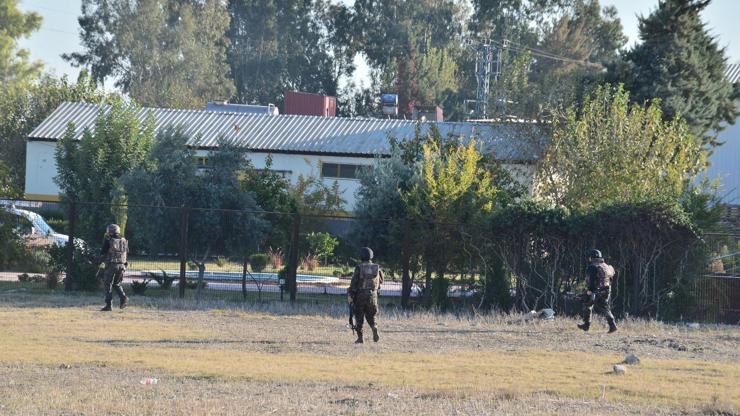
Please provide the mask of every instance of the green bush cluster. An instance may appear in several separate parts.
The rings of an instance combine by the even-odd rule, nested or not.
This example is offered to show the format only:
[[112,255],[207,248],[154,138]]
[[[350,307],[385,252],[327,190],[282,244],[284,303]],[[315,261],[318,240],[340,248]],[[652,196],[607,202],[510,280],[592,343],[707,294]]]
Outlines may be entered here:
[[258,253],[250,256],[249,262],[251,267],[252,271],[258,273],[262,272],[266,267],[270,259],[268,255],[262,253]]

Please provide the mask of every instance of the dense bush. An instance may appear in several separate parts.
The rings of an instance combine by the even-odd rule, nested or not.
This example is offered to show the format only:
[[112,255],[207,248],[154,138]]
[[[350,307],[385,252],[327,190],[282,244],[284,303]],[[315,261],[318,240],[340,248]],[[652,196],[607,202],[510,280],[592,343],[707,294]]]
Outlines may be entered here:
[[138,281],[132,281],[132,290],[134,294],[139,295],[144,295],[148,286],[149,280],[144,279],[146,280]]
[[259,273],[263,271],[266,267],[269,261],[270,261],[270,257],[266,254],[261,253],[257,253],[250,256],[250,260],[249,260],[252,271]]
[[493,236],[485,248],[500,257],[515,279],[516,290],[515,307],[524,310],[552,307],[557,309],[563,305],[563,293],[581,290],[585,276],[586,252],[591,248],[599,248],[617,272],[613,285],[613,299],[616,312],[622,314],[657,316],[670,310],[676,311],[677,293],[681,293],[706,264],[706,254],[702,247],[700,235],[679,205],[674,203],[649,201],[629,204],[613,204],[585,212],[573,212],[560,208],[553,208],[541,203],[527,202],[504,209],[491,220],[489,232]]
[[[86,246],[84,247],[76,247],[74,253],[74,267],[72,271],[73,281],[67,282],[65,277],[65,288],[69,288],[73,290],[96,291],[100,288],[100,282],[98,264],[98,256],[95,251]],[[67,273],[67,252],[68,248],[60,246],[53,246],[49,248],[50,261],[49,264],[49,272]]]

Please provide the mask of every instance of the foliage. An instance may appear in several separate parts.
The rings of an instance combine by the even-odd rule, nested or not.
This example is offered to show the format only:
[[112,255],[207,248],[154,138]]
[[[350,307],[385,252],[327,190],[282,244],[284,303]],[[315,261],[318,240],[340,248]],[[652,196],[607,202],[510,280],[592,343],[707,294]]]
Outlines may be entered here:
[[240,180],[241,191],[252,193],[258,206],[265,211],[264,218],[272,224],[272,229],[263,244],[269,247],[276,246],[287,246],[293,218],[283,213],[293,213],[297,211],[297,202],[294,195],[291,191],[290,181],[271,169],[273,164],[272,156],[268,155],[265,159],[265,169],[251,169],[244,172]]
[[714,146],[720,144],[714,135],[723,129],[725,123],[733,124],[738,116],[736,102],[740,97],[740,89],[734,88],[724,75],[727,61],[725,48],[720,47],[718,40],[702,20],[700,14],[710,1],[690,0],[665,0],[647,17],[640,17],[639,22],[640,43],[636,45],[625,55],[622,64],[613,66],[611,76],[623,83],[632,94],[632,99],[639,103],[658,99],[666,120],[681,116],[687,121],[692,133],[704,143]]
[[352,25],[355,45],[364,55],[374,73],[373,79],[384,78],[376,88],[399,93],[399,113],[409,118],[414,104],[441,104],[457,87],[457,82],[453,79],[456,72],[456,63],[464,29],[466,8],[463,3],[451,0],[437,1],[426,0],[413,2],[394,0],[357,0],[353,6]]
[[132,239],[144,249],[168,252],[178,252],[180,238],[172,238],[173,231],[179,233],[182,211],[166,207],[190,207],[188,215],[188,252],[195,264],[202,264],[214,254],[240,258],[254,251],[262,241],[269,226],[258,214],[259,209],[251,192],[244,191],[241,181],[245,171],[251,171],[251,165],[244,150],[220,139],[217,149],[210,153],[211,168],[198,173],[193,150],[187,146],[189,138],[180,127],[171,127],[162,130],[146,161],[135,171],[123,180],[131,204],[155,205],[159,208],[130,208],[130,224],[133,234]]
[[31,62],[29,50],[18,48],[18,40],[31,34],[40,28],[42,20],[41,16],[35,12],[23,12],[18,9],[18,0],[1,0],[0,5],[0,82],[3,86],[3,90],[21,86],[32,80],[40,73],[42,66],[41,62]]
[[60,273],[55,271],[51,271],[46,274],[45,278],[45,282],[48,289],[55,290],[58,288],[60,281],[61,283]]
[[188,280],[186,283],[186,288],[191,290],[195,290],[200,286],[201,289],[206,289],[208,285],[208,282],[204,280],[203,281],[195,280]]
[[439,49],[434,47],[430,47],[425,54],[422,55],[417,70],[417,74],[420,104],[431,105],[443,105],[448,97],[458,89],[457,81],[457,64],[453,55],[449,49]]
[[328,233],[324,232],[311,232],[306,235],[309,253],[315,255],[320,258],[323,257],[326,259],[333,255],[335,248],[339,245],[339,240]]
[[403,198],[413,216],[434,221],[450,221],[454,219],[466,220],[475,215],[492,211],[497,190],[492,183],[491,174],[478,163],[484,158],[477,149],[475,140],[471,140],[467,146],[463,145],[455,146],[446,151],[442,149],[439,143],[433,141],[423,144],[423,160],[417,173],[418,181],[415,185]]
[[[481,0],[474,0],[475,11],[471,24],[473,33],[490,33],[500,57],[502,75],[499,82],[492,85],[489,103],[490,113],[497,116],[539,117],[547,114],[551,108],[560,105],[568,105],[577,100],[586,85],[601,79],[604,66],[616,59],[618,52],[626,43],[616,8],[612,6],[601,7],[598,0],[583,0],[571,1],[557,0],[531,1],[509,0],[493,2]],[[468,89],[467,98],[475,98],[475,72],[469,71],[463,74],[469,80],[461,83]],[[474,64],[473,57],[469,57],[469,66]]]
[[[76,140],[76,132],[74,123],[70,123],[65,134],[58,143],[55,153],[58,174],[54,179],[66,200],[82,202],[104,202],[113,200],[115,191],[119,188],[119,179],[131,172],[144,162],[154,140],[154,123],[151,114],[140,121],[140,108],[136,105],[117,102],[109,107],[102,108],[95,122],[94,132],[86,128],[80,140]],[[114,218],[108,207],[103,205],[79,204],[77,214],[77,225],[78,235],[86,241],[96,241],[101,233],[101,228],[112,222]]]
[[269,262],[270,266],[274,269],[281,269],[284,262],[284,255],[282,249],[279,248],[275,250],[272,249],[272,247],[268,247],[267,254],[269,258]]
[[202,108],[209,99],[227,99],[235,92],[226,61],[226,53],[229,42],[225,36],[230,20],[225,3],[219,0],[191,1],[169,0],[83,0],[82,5],[82,15],[79,19],[84,52],[64,55],[66,59],[75,65],[90,68],[94,79],[101,84],[109,77],[113,77],[118,87],[144,106],[157,107]]
[[45,277],[41,275],[30,275],[27,273],[23,273],[17,276],[19,282],[24,282],[41,283],[46,281]]
[[308,254],[301,258],[299,262],[299,267],[301,270],[312,271],[319,267],[319,259],[317,255],[312,254]]
[[690,133],[687,125],[681,118],[665,122],[658,103],[654,102],[646,107],[629,103],[629,94],[620,87],[613,88],[607,84],[597,88],[592,95],[587,95],[579,108],[572,104],[567,110],[556,112],[553,127],[552,141],[541,161],[538,171],[539,185],[538,193],[545,198],[569,207],[596,207],[621,201],[637,201],[649,198],[660,197],[675,201],[682,193],[686,182],[703,169],[706,157],[699,142]]
[[121,179],[130,204],[154,205],[163,208],[129,208],[130,226],[128,237],[131,246],[136,246],[148,250],[161,250],[161,252],[177,252],[179,247],[179,238],[172,238],[173,233],[179,233],[181,218],[180,212],[164,206],[179,207],[191,205],[191,192],[197,192],[199,178],[196,173],[197,167],[194,158],[194,151],[186,145],[189,139],[179,127],[166,127],[158,133],[155,142],[144,163],[140,164],[135,170]]
[[132,290],[134,294],[139,295],[144,295],[148,286],[149,281],[145,279],[140,281],[136,280],[132,281]]
[[259,273],[263,271],[266,267],[270,259],[269,255],[262,253],[256,253],[251,255],[249,261],[251,268],[254,272]]
[[228,60],[236,86],[236,98],[238,102],[266,104],[280,99],[286,90],[297,90],[336,96],[339,77],[351,72],[354,53],[350,48],[350,35],[352,28],[349,24],[349,11],[345,6],[323,0],[298,1],[294,0],[230,0],[227,7],[232,19],[227,34],[230,41]]
[[431,280],[431,296],[433,304],[437,307],[442,311],[446,311],[450,306],[450,300],[448,294],[450,283],[448,279],[443,276],[438,276]]
[[331,186],[326,185],[322,179],[314,175],[303,176],[302,174],[298,176],[296,183],[292,185],[290,191],[296,203],[299,214],[305,214],[333,215],[342,213],[344,205],[347,202],[342,197],[338,182],[335,180]]
[[[99,253],[87,246],[76,246],[74,252],[73,270],[68,270],[68,248],[65,246],[52,246],[48,249],[50,258],[48,273],[66,273],[65,282],[65,289],[80,290],[93,292],[99,290],[100,284],[99,273],[103,273],[98,269],[99,263]],[[75,278],[71,281],[68,281],[70,274]]]
[[152,272],[148,273],[149,280],[155,280],[158,284],[160,289],[167,290],[171,289],[173,282],[179,277],[174,275],[168,275],[165,270],[160,270],[160,273]]
[[17,264],[18,267],[25,271],[35,273],[43,273],[47,271],[49,266],[50,258],[46,248],[40,248],[24,247],[22,255]]
[[674,300],[668,295],[682,287],[688,287],[694,277],[699,275],[706,264],[707,259],[701,247],[701,240],[690,219],[676,202],[643,201],[631,203],[614,203],[589,211],[571,211],[542,203],[528,202],[505,208],[494,216],[486,233],[492,237],[482,236],[484,253],[490,251],[501,258],[507,270],[513,274],[516,284],[516,307],[524,311],[545,307],[564,308],[562,294],[580,290],[585,270],[585,255],[590,248],[599,248],[616,270],[618,275],[613,283],[614,307],[618,313],[655,316]]
[[3,209],[0,209],[0,269],[7,270],[20,264],[23,260],[26,254],[26,250],[21,239],[15,231],[14,227],[15,221],[11,215]]
[[28,134],[35,128],[54,110],[63,102],[67,101],[97,104],[106,99],[115,99],[114,95],[108,95],[97,89],[86,71],[82,71],[76,83],[70,83],[66,77],[58,78],[47,75],[42,77],[22,88],[6,88],[0,89],[0,193],[12,197],[20,195],[24,186],[25,177],[26,143]]

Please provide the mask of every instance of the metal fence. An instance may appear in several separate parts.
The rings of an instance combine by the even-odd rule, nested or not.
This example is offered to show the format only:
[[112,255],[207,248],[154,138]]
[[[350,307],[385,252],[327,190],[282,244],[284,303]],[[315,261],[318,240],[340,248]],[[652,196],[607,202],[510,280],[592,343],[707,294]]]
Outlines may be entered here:
[[[448,307],[478,307],[487,289],[485,282],[486,259],[479,251],[478,240],[495,238],[476,225],[456,224],[421,224],[425,230],[423,249],[407,233],[408,222],[325,215],[308,215],[245,210],[89,203],[52,203],[36,201],[4,201],[4,209],[14,206],[18,230],[23,236],[30,258],[28,262],[16,264],[11,272],[0,270],[0,280],[18,280],[18,275],[27,274],[25,279],[42,281],[51,263],[56,262],[59,282],[67,290],[94,288],[98,257],[107,222],[118,217],[129,243],[129,263],[124,282],[128,293],[145,296],[233,302],[275,301],[328,303],[344,301],[360,248],[372,243],[384,268],[386,281],[380,293],[382,304],[407,307],[431,303],[431,298],[442,291]],[[707,273],[692,280],[682,319],[734,323],[740,320],[740,236],[732,234],[709,234],[705,242],[712,259]],[[576,313],[580,308],[562,288],[585,276],[585,264],[575,263],[573,275],[561,279],[560,286],[551,289],[562,294],[556,308],[565,313]],[[439,274],[430,260],[452,249],[464,254],[444,267],[444,286],[435,289],[433,277]],[[515,298],[522,287],[522,280],[513,275],[503,286],[496,287],[494,295]],[[386,234],[403,241],[389,249],[381,243]],[[412,246],[423,251],[424,262],[408,254]],[[615,304],[626,289],[615,288]],[[370,242],[366,230],[375,229],[375,238]]]

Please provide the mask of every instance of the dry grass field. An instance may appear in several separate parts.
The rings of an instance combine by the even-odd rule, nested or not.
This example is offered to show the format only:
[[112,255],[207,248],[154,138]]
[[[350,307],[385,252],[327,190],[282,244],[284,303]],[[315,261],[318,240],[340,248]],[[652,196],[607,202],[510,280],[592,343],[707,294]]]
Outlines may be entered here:
[[[185,415],[262,414],[294,415],[315,414],[496,415],[567,414],[738,414],[740,407],[740,328],[703,326],[699,329],[642,321],[623,322],[618,333],[607,336],[605,326],[597,324],[588,335],[576,329],[574,320],[562,317],[553,321],[524,321],[521,316],[461,316],[385,311],[381,319],[382,340],[377,344],[354,345],[351,332],[345,328],[344,308],[327,306],[268,304],[239,308],[213,303],[199,305],[163,299],[132,298],[132,308],[107,314],[97,312],[101,297],[36,294],[0,289],[0,415]],[[621,375],[612,374],[612,365],[622,361],[626,353],[636,353],[642,362]],[[140,385],[141,378],[158,377],[158,385]]]

